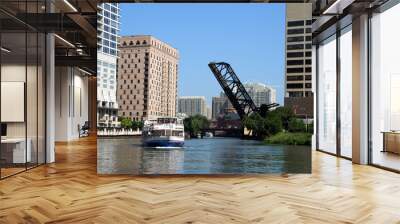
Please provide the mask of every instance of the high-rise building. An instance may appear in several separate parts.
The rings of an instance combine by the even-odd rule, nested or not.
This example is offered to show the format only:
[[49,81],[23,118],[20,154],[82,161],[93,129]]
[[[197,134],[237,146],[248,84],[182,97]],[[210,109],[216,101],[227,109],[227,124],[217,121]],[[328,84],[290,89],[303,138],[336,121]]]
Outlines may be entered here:
[[199,114],[200,115],[207,116],[207,108],[206,101],[204,96],[182,96],[184,97],[179,97],[178,102],[178,113],[183,113],[189,116],[197,115]]
[[215,120],[222,115],[229,113],[236,113],[236,111],[226,95],[224,94],[226,93],[222,92],[221,91],[220,96],[214,97],[212,97],[212,120]]
[[216,97],[212,97],[212,119],[215,120],[216,120],[221,113],[223,109],[222,109],[227,99],[225,97],[217,96]]
[[208,120],[211,120],[212,118],[212,111],[211,106],[210,108],[207,104],[206,108],[207,112],[206,110],[206,116]]
[[311,27],[312,21],[311,4],[300,4],[295,3],[286,5],[286,27],[285,72],[285,97],[284,102],[285,106],[292,107],[297,115],[312,117],[313,111],[312,84],[312,38]]
[[245,83],[244,86],[246,90],[252,99],[255,104],[259,107],[263,104],[269,104],[276,103],[276,90],[273,88],[269,86],[265,85],[261,83]]
[[103,3],[98,5],[98,15],[97,19],[98,23],[97,64],[97,110],[97,127],[113,127],[117,126],[118,122],[117,114],[118,110],[118,106],[116,98],[116,86],[117,64],[117,60],[118,54],[117,45],[119,37],[120,23],[120,9],[118,3]]
[[127,36],[121,37],[119,45],[118,74],[118,80],[117,101],[119,105],[118,116],[129,117],[135,120],[153,119],[162,116],[176,116],[177,94],[178,64],[179,58],[178,50],[150,35],[141,35],[139,36]]

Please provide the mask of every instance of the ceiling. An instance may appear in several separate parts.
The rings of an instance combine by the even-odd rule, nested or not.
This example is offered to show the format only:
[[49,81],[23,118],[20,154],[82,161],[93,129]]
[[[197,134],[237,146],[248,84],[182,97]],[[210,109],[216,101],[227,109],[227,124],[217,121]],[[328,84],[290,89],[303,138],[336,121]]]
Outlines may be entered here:
[[[50,1],[42,0],[1,0],[0,5],[0,26],[2,33],[2,45],[11,51],[8,56],[15,59],[24,55],[32,56],[37,50],[36,46],[30,44],[26,45],[25,39],[30,40],[34,35],[29,33],[41,33],[48,32],[56,34],[55,43],[55,60],[56,66],[77,66],[95,75],[97,67],[97,1],[89,0],[55,0]],[[27,47],[25,52],[25,45]]]

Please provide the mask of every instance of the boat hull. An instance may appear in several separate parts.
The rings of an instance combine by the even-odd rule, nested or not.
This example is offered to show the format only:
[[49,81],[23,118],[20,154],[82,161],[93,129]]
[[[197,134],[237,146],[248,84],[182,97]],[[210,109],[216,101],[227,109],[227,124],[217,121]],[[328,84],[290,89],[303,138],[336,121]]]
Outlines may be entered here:
[[184,140],[183,138],[171,137],[167,137],[161,136],[159,137],[146,137],[143,142],[144,146],[149,147],[183,147],[184,145]]

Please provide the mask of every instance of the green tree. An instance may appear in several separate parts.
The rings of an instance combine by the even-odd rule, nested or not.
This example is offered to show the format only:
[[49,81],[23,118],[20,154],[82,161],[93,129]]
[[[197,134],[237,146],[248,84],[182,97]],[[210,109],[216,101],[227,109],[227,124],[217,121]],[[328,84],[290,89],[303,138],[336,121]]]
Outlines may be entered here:
[[266,126],[266,121],[260,114],[256,113],[253,113],[248,116],[244,118],[243,123],[244,127],[251,131],[251,132],[254,137],[261,138],[266,135],[268,134],[268,129],[266,129],[267,125]]
[[142,130],[144,125],[144,121],[137,121],[137,125],[138,129]]
[[293,108],[285,107],[279,107],[274,110],[269,112],[268,114],[276,114],[280,118],[282,125],[283,129],[288,130],[289,124],[290,119],[295,118],[295,115],[292,109]]
[[139,128],[139,124],[138,121],[133,120],[132,123],[132,127],[130,127],[134,130],[137,130]]
[[295,118],[291,118],[288,123],[288,131],[291,132],[306,132],[306,127],[303,121],[299,119]]
[[118,120],[120,120],[121,126],[122,128],[127,129],[131,129],[133,125],[133,123],[131,119],[126,117],[122,117]]
[[283,127],[282,123],[281,118],[278,114],[274,113],[270,113],[269,115],[267,112],[267,116],[265,119],[265,128],[267,131],[267,136],[273,135],[279,133],[277,132],[281,132]]
[[209,127],[209,123],[208,119],[204,116],[200,115],[195,115],[184,119],[184,125],[185,131],[189,133],[191,137],[194,137],[203,132],[203,130]]

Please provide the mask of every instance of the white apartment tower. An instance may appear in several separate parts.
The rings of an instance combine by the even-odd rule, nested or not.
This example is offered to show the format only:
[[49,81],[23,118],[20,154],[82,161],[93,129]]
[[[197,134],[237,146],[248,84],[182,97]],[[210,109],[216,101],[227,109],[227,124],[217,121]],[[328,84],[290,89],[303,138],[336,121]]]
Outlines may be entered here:
[[246,90],[252,99],[255,104],[259,107],[263,104],[269,104],[276,103],[276,90],[273,88],[264,84],[260,83],[245,83],[244,86]]
[[114,127],[118,125],[118,106],[116,96],[117,80],[116,82],[117,68],[117,60],[118,54],[117,45],[119,40],[120,20],[120,9],[118,3],[103,3],[98,5],[98,29],[97,67],[97,127]]
[[189,116],[191,116],[199,114],[207,117],[207,108],[206,101],[204,96],[184,96],[178,98],[178,113],[183,113]]

